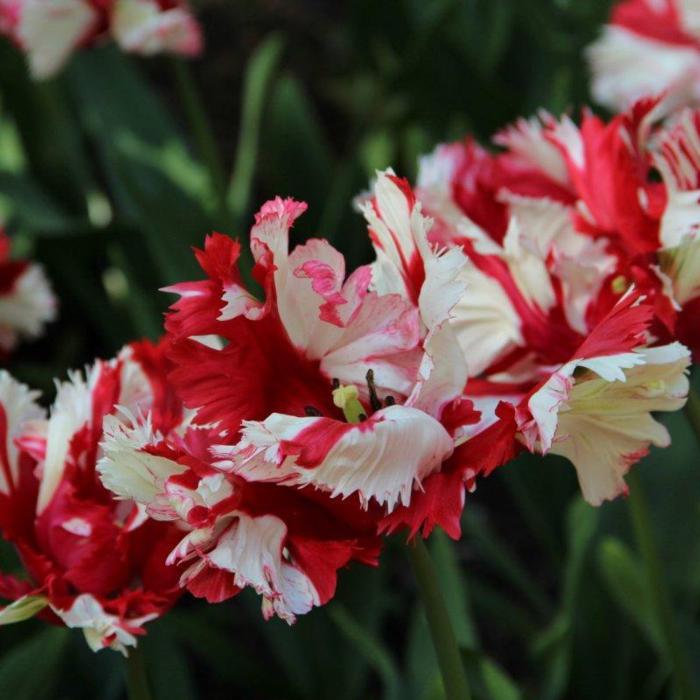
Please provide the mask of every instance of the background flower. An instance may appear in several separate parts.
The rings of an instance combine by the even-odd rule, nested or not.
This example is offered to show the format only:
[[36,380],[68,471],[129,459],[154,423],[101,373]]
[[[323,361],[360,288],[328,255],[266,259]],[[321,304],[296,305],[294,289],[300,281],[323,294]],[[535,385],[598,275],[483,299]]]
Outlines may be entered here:
[[592,93],[596,101],[610,109],[625,109],[641,97],[667,91],[682,103],[696,101],[699,93],[700,65],[698,10],[694,0],[623,0],[614,4],[608,24],[603,28],[600,38],[590,46],[587,52],[593,74]]
[[189,56],[197,55],[202,49],[202,38],[199,26],[184,2],[167,0],[29,0],[1,0],[0,5],[0,32],[4,33],[26,53],[32,76],[37,79],[49,78],[62,69],[74,51],[113,38],[121,49],[126,51],[145,55],[167,52]]
[[36,338],[44,331],[45,324],[55,319],[57,303],[50,285],[41,266],[26,260],[12,260],[11,255],[11,243],[9,238],[0,228],[0,350],[5,354],[9,354],[20,340]]

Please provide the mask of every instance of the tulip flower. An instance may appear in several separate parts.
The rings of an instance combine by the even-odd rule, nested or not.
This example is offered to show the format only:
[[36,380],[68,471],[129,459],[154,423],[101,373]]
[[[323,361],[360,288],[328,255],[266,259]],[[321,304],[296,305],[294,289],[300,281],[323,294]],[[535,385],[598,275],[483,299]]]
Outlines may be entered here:
[[612,110],[625,109],[642,97],[666,91],[681,104],[696,102],[700,95],[700,50],[698,46],[700,28],[694,3],[683,0],[621,0],[614,5],[608,24],[604,27],[600,37],[588,48],[587,53],[593,75],[592,92],[596,101]]
[[39,264],[24,260],[15,260],[10,258],[10,240],[0,227],[0,353],[7,354],[14,348],[20,339],[29,339],[38,337],[42,332],[46,323],[55,319],[57,303],[43,269]]
[[4,33],[26,54],[32,76],[37,79],[47,79],[61,70],[75,51],[112,38],[126,52],[148,55],[165,52],[189,56],[200,54],[202,47],[201,29],[182,0],[0,0],[0,33]]
[[126,653],[144,631],[144,624],[165,613],[178,598],[177,571],[164,563],[181,534],[168,524],[150,521],[135,502],[117,502],[102,485],[95,470],[101,451],[103,418],[122,420],[125,412],[149,427],[166,433],[182,429],[183,412],[165,382],[164,346],[141,342],[126,346],[115,360],[95,362],[84,374],[76,372],[57,386],[57,396],[47,418],[37,403],[38,395],[3,371],[0,375],[0,415],[2,419],[2,469],[0,473],[0,527],[5,538],[17,549],[23,569],[21,576],[8,573],[0,576],[0,597],[13,601],[0,612],[0,624],[15,622],[37,614],[48,622],[82,629],[89,645],[94,651],[108,647]]

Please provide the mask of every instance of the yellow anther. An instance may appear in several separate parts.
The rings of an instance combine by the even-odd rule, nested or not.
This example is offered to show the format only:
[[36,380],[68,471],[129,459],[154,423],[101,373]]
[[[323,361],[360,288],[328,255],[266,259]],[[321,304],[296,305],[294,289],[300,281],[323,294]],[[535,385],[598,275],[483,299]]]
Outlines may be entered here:
[[359,393],[357,387],[353,385],[341,385],[332,391],[334,405],[342,410],[348,423],[360,423],[366,416],[364,408],[359,400]]
[[668,391],[667,384],[664,380],[660,379],[658,380],[650,381],[642,385],[646,396],[652,397],[665,395]]
[[624,275],[619,275],[612,280],[611,285],[612,291],[617,294],[621,294],[625,292],[630,284]]

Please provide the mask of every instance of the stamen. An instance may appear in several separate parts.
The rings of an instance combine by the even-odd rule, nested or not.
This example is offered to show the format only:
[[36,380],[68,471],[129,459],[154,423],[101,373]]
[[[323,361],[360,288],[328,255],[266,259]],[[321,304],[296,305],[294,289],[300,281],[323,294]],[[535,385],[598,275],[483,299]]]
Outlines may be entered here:
[[340,382],[338,378],[333,378],[331,382],[333,391],[334,390],[337,390],[339,387],[340,389]]
[[373,369],[369,368],[366,374],[366,378],[368,389],[369,389],[370,405],[373,411],[379,411],[382,407],[382,403],[377,394],[374,379]]
[[385,398],[385,404],[388,408],[388,406],[392,406],[396,404],[396,400],[394,396],[388,394]]
[[313,417],[320,417],[323,415],[322,414],[318,409],[313,406],[304,406],[304,408],[306,416]]
[[360,401],[358,389],[353,385],[344,386],[340,384],[333,392],[333,399],[334,405],[343,410],[344,416],[349,423],[358,423],[362,421],[363,415],[366,418],[365,410]]
[[617,294],[621,294],[626,291],[629,285],[628,281],[624,275],[619,275],[613,279],[611,283],[611,288],[613,292]]

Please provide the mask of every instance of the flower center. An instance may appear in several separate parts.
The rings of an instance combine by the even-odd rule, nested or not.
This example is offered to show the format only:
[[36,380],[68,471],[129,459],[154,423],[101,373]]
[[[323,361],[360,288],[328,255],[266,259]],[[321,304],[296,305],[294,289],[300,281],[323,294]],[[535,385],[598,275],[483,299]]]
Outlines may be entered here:
[[[347,422],[356,424],[367,420],[368,412],[360,400],[358,388],[354,385],[341,385],[338,379],[332,379],[332,399],[335,406],[341,409]],[[394,405],[396,401],[395,396],[387,395],[383,401],[378,396],[375,383],[373,370],[369,369],[366,374],[366,379],[369,397],[369,406],[372,412]],[[312,417],[319,417],[323,415],[315,406],[309,405],[303,407],[306,415]]]

